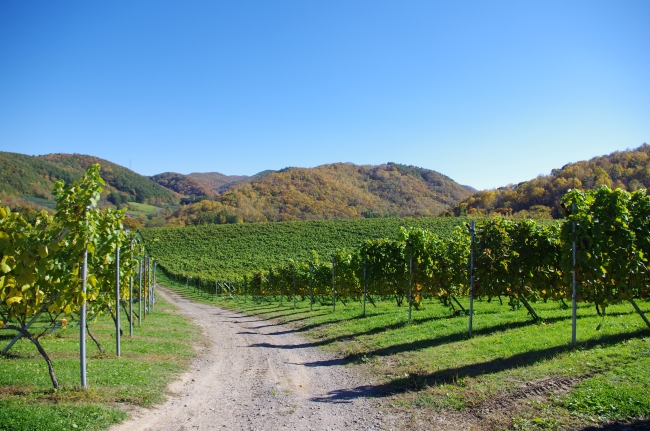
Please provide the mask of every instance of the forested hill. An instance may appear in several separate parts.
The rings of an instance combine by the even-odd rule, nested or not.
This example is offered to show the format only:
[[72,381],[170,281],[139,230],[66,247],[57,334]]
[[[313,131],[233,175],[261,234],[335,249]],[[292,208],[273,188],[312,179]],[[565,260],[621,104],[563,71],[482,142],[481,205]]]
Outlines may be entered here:
[[198,173],[192,173],[187,175],[171,172],[151,176],[150,179],[167,188],[188,197],[210,197],[220,194],[237,185],[251,182],[260,179],[275,171],[267,170],[252,176],[242,175],[227,175],[216,172]]
[[312,168],[288,168],[268,174],[249,183],[235,186],[215,198],[190,205],[184,206],[170,217],[168,223],[183,225],[219,223],[326,219],[342,219],[382,217],[396,217],[426,215],[431,216],[439,214],[472,194],[467,188],[437,172],[421,168],[391,163],[375,166],[362,166],[346,163],[335,163]]
[[184,196],[203,196],[205,197],[217,195],[216,191],[212,189],[204,184],[189,176],[172,172],[168,172],[148,177],[153,181],[166,188]]
[[80,178],[90,164],[99,163],[102,168],[100,174],[107,184],[101,199],[114,203],[123,203],[131,201],[161,205],[178,202],[179,198],[175,193],[159,185],[148,178],[116,164],[96,157],[76,154],[52,154],[41,156],[32,156],[7,152],[0,152],[0,196],[3,201],[10,201],[14,199],[24,199],[43,206],[48,206],[48,202],[53,202],[50,193],[54,182],[61,179],[68,183]]
[[[61,179],[68,183],[80,177],[89,165],[96,163],[102,165],[101,174],[107,184],[102,195],[102,204],[122,206],[128,202],[145,203],[167,208],[156,219],[156,223],[181,225],[295,220],[342,219],[415,216],[435,216],[471,195],[473,188],[459,184],[437,172],[417,167],[390,163],[376,166],[339,163],[310,168],[287,168],[280,171],[264,171],[252,176],[228,176],[216,172],[184,174],[169,172],[149,177],[143,176],[116,164],[93,156],[74,154],[51,154],[40,157],[0,151],[0,200],[9,205],[34,204],[51,208],[54,204],[50,191],[55,181]],[[176,212],[169,204],[197,202],[181,206]]]
[[562,195],[569,189],[591,189],[601,185],[633,191],[637,189],[650,187],[650,145],[644,144],[636,149],[611,153],[610,155],[596,157],[591,160],[568,164],[559,169],[554,169],[550,175],[540,176],[532,180],[491,190],[479,191],[450,210],[446,215],[487,215],[494,214],[513,215],[517,217],[558,218],[563,215],[559,205]]

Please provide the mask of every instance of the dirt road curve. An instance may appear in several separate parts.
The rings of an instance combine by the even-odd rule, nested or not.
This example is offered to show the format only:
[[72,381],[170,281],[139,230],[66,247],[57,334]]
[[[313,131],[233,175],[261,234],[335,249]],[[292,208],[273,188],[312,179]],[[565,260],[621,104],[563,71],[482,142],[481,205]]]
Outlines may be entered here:
[[288,328],[267,320],[188,301],[170,291],[159,289],[161,296],[178,307],[181,313],[191,317],[203,330],[209,341],[209,346],[202,351],[192,364],[191,370],[170,386],[173,395],[163,404],[148,410],[135,410],[132,419],[111,429],[111,431],[140,430],[339,430],[375,430],[391,428],[378,410],[372,408],[373,401],[365,391],[363,382],[339,362],[306,343]]

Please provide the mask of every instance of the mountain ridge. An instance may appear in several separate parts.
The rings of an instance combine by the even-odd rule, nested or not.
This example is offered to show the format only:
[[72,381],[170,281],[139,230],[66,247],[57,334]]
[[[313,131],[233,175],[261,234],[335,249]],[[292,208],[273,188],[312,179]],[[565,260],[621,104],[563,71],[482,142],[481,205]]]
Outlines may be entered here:
[[195,224],[300,220],[419,216],[435,216],[472,193],[443,174],[431,170],[388,162],[381,165],[356,165],[349,163],[333,163],[310,168],[288,167],[250,182],[237,184],[220,195],[205,201],[182,207],[168,218],[171,224]]
[[[357,165],[350,163],[325,164],[312,168],[287,167],[279,171],[266,170],[253,175],[226,175],[216,172],[183,174],[167,172],[148,177],[111,162],[89,155],[60,153],[35,156],[0,151],[0,190],[2,201],[11,204],[28,204],[39,207],[53,207],[53,198],[50,193],[54,182],[61,179],[68,183],[80,177],[90,164],[99,163],[102,167],[101,174],[107,183],[99,205],[129,206],[131,214],[148,211],[145,215],[150,219],[160,212],[156,224],[191,224],[314,219],[341,219],[365,217],[410,216],[434,216],[470,195],[471,191],[439,172],[390,162],[382,165]],[[151,204],[168,209],[159,211],[154,208],[133,207],[132,203]]]
[[[390,162],[379,165],[356,165],[352,163],[330,163],[311,168],[287,167],[277,171],[267,170],[254,175],[227,175],[216,172],[195,172],[187,175],[169,172],[147,177],[114,163],[89,155],[60,153],[34,156],[10,152],[0,152],[0,199],[6,204],[52,208],[54,203],[50,191],[55,180],[70,182],[78,178],[91,163],[100,163],[106,184],[99,206],[132,206],[130,202],[155,205],[146,209],[148,218],[155,217],[157,224],[191,225],[196,224],[299,220],[421,216],[482,216],[499,215],[512,217],[559,218],[563,216],[559,206],[561,196],[570,188],[588,189],[603,185],[631,190],[650,187],[650,145],[644,144],[632,150],[620,151],[565,165],[530,180],[489,190],[478,191],[470,186],[460,184],[443,174],[432,170]],[[131,208],[131,214],[138,215],[138,208]]]

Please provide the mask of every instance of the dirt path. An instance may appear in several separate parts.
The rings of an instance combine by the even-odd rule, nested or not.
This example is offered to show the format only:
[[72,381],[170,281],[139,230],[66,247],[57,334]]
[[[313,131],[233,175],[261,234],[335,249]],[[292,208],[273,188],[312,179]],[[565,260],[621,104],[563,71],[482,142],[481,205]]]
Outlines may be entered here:
[[338,361],[313,347],[297,336],[287,327],[260,318],[189,301],[168,290],[159,289],[160,295],[166,300],[178,306],[181,313],[190,317],[200,325],[210,344],[192,364],[191,370],[170,386],[172,395],[167,402],[151,409],[135,411],[132,419],[111,429],[111,431],[136,430],[353,430],[370,430],[389,429],[388,419],[372,406],[373,402],[361,379]]

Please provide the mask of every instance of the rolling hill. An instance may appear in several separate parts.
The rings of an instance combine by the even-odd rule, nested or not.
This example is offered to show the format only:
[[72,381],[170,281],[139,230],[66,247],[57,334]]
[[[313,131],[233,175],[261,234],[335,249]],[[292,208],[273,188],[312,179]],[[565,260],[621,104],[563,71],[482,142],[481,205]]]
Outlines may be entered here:
[[16,202],[27,201],[39,206],[49,207],[48,203],[53,203],[50,191],[55,181],[62,180],[68,183],[80,177],[90,164],[98,163],[102,166],[101,175],[107,184],[101,198],[105,204],[109,203],[118,204],[129,202],[135,202],[159,205],[171,204],[179,201],[178,195],[143,176],[116,164],[96,157],[76,154],[52,154],[41,156],[30,156],[16,153],[0,152],[0,196],[4,202]]
[[570,188],[591,189],[601,185],[633,191],[637,189],[650,187],[650,145],[644,144],[636,149],[621,151],[566,165],[559,169],[553,169],[550,175],[543,175],[529,181],[492,190],[479,191],[455,206],[444,214],[457,216],[470,215],[487,215],[498,214],[517,217],[554,218],[562,217],[560,202],[562,195]]
[[248,183],[258,180],[269,174],[275,172],[271,170],[266,170],[252,176],[240,175],[225,175],[217,172],[197,173],[193,173],[186,175],[171,172],[155,175],[149,178],[161,185],[180,194],[189,197],[212,197],[223,193],[236,185]]
[[335,163],[312,168],[289,168],[267,174],[253,181],[236,185],[213,199],[182,207],[168,218],[169,224],[188,225],[220,223],[363,218],[417,216],[435,216],[471,195],[472,191],[437,172],[421,168],[391,163],[376,166]]
[[[471,195],[473,188],[459,184],[437,172],[421,168],[391,163],[375,166],[340,163],[325,165],[314,168],[287,168],[280,171],[264,171],[252,176],[229,176],[214,172],[185,175],[171,172],[146,177],[113,163],[96,157],[76,154],[52,154],[41,156],[31,156],[0,151],[0,198],[5,203],[19,205],[27,203],[37,207],[52,207],[54,203],[50,192],[54,182],[61,179],[69,183],[79,177],[90,164],[99,163],[102,167],[101,174],[107,185],[102,197],[102,205],[123,205],[130,202],[167,207],[165,221],[155,212],[149,211],[149,219],[156,215],[156,225],[164,224],[183,225],[296,220],[341,219],[413,216],[435,216]],[[175,211],[170,205],[191,202]],[[149,223],[143,218],[140,223]]]

